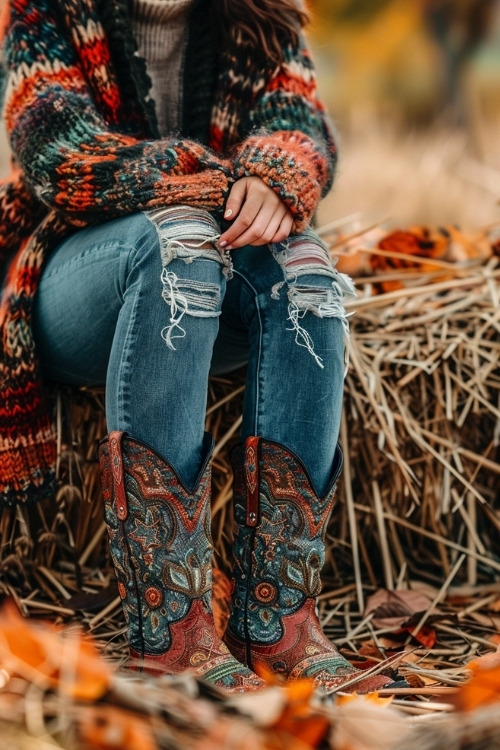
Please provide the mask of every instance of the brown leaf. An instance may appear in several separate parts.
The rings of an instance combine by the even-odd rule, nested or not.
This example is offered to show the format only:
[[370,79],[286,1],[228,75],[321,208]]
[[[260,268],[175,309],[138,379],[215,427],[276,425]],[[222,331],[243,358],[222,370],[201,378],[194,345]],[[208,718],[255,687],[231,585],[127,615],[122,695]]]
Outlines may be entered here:
[[111,585],[101,590],[97,593],[77,592],[64,602],[65,606],[77,611],[86,612],[98,612],[113,601],[118,596],[118,588],[117,583],[112,583]]
[[423,614],[431,604],[431,600],[424,593],[411,590],[401,590],[395,591],[384,589],[380,589],[368,598],[364,614],[364,618],[373,612],[372,622],[375,627],[379,628],[396,629],[406,624],[410,617],[417,614]]

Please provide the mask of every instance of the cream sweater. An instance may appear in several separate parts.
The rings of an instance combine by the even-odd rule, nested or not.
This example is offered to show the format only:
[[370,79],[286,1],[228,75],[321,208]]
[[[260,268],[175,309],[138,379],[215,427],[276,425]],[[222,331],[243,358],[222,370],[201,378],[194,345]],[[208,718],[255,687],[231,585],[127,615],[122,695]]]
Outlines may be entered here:
[[180,84],[183,66],[187,11],[194,0],[132,0],[132,19],[133,29],[138,45],[138,54],[146,60],[147,69],[152,82],[151,95],[155,102],[159,130],[161,135],[167,135],[179,128],[182,99],[182,88]]

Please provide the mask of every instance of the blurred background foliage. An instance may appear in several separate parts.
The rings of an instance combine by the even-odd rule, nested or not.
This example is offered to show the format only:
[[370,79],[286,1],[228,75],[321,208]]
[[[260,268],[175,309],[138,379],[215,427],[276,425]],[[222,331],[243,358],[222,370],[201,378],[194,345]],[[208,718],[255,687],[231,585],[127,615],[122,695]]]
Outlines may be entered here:
[[340,166],[336,189],[320,212],[328,220],[346,213],[360,211],[375,220],[388,216],[396,223],[421,222],[447,222],[476,226],[499,220],[500,170],[500,0],[310,0],[307,4],[311,17],[310,36],[318,72],[320,91],[337,127],[340,147]]

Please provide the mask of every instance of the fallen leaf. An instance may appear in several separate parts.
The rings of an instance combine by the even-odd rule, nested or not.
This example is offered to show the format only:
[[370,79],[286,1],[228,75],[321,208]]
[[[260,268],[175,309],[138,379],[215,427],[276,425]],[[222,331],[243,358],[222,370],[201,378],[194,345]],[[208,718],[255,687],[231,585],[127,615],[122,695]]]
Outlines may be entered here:
[[47,685],[54,689],[58,689],[74,698],[85,700],[95,700],[103,696],[110,686],[112,668],[100,655],[92,641],[76,630],[68,631],[49,623],[32,620],[22,617],[13,602],[9,601],[0,610],[0,663],[11,674],[17,674],[39,685]]
[[[318,747],[329,731],[330,725],[328,718],[314,710],[311,705],[311,700],[315,692],[314,679],[302,679],[287,684],[283,689],[285,696],[284,708],[281,715],[271,728],[280,737],[289,737],[300,743],[304,743],[306,747],[314,748]],[[283,747],[293,747],[288,740],[283,743]]]
[[78,712],[77,717],[80,735],[86,745],[97,750],[123,750],[127,748],[135,750],[159,750],[146,718],[140,717],[128,711],[107,705],[108,706],[92,706]]
[[329,720],[312,706],[312,698],[315,694],[314,678],[301,679],[291,682],[286,682],[283,677],[260,665],[257,673],[271,686],[266,690],[234,697],[234,705],[245,711],[259,727],[265,727],[270,733],[271,741],[270,748],[274,748],[272,737],[279,742],[275,747],[297,750],[316,747],[321,743],[329,729]]
[[[381,707],[385,707],[391,704],[394,696],[382,697],[376,691],[362,696],[365,700]],[[354,693],[355,694],[341,694],[337,696],[337,705],[341,706],[349,702],[355,700],[360,696]]]
[[430,649],[433,648],[437,640],[437,635],[435,629],[425,624],[417,630],[417,625],[413,626],[409,624],[403,624],[402,630],[409,632],[415,640],[426,648]]
[[463,711],[469,711],[492,704],[500,703],[500,664],[491,668],[486,668],[478,667],[469,681],[464,684],[459,690],[455,701],[459,709]]
[[471,670],[472,672],[477,673],[483,670],[495,667],[500,666],[500,646],[496,651],[487,653],[472,660],[465,665],[467,669]]
[[363,617],[373,614],[372,623],[376,628],[392,630],[402,626],[413,615],[425,612],[432,603],[429,597],[422,592],[411,590],[396,590],[380,589],[368,598]]

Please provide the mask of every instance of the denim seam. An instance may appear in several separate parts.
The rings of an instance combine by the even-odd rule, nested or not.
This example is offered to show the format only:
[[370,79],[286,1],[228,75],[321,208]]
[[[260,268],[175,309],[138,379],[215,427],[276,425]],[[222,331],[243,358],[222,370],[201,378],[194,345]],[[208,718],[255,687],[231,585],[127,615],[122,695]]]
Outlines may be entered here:
[[140,305],[141,290],[135,294],[131,312],[129,318],[127,329],[123,345],[123,349],[124,354],[120,360],[120,366],[116,378],[116,382],[122,384],[121,388],[117,395],[117,415],[118,421],[124,430],[131,430],[130,417],[130,410],[129,406],[131,401],[130,385],[131,379],[127,373],[130,369],[131,359],[131,352],[134,341],[137,337],[135,331],[137,319],[137,310]]
[[264,332],[260,306],[258,301],[259,295],[255,288],[242,273],[234,269],[233,273],[241,278],[243,285],[252,291],[257,315],[259,329],[258,348],[258,355],[256,359],[256,377],[252,380],[256,385],[256,389],[253,420],[254,422],[252,433],[256,435],[260,434],[258,430],[259,416],[259,411],[261,388],[262,355],[263,351],[262,342]]

